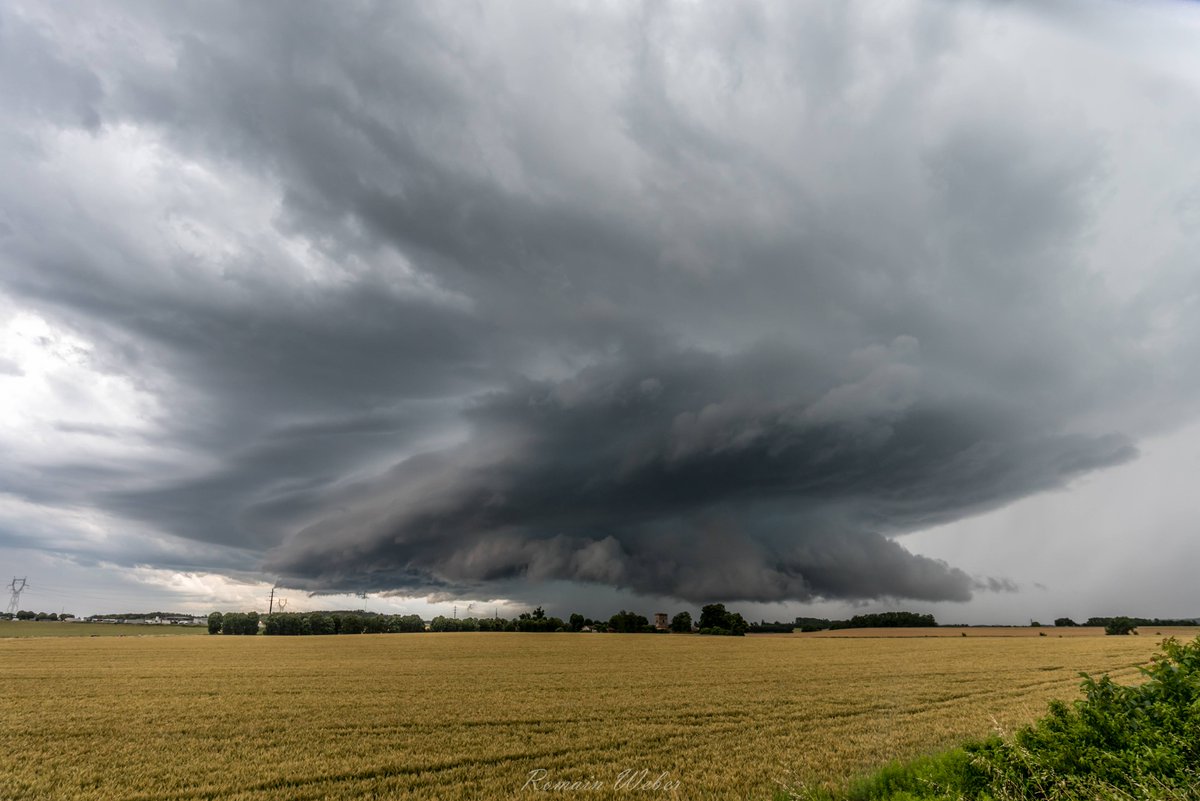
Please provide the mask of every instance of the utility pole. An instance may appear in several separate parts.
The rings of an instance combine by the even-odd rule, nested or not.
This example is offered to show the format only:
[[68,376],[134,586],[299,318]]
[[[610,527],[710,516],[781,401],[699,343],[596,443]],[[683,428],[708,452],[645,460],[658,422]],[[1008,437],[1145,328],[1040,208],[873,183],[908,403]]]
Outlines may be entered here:
[[271,589],[269,604],[269,615],[273,613],[274,601],[275,591],[276,587],[274,585]]
[[21,593],[26,587],[26,578],[17,579],[15,576],[10,584],[11,596],[7,611],[8,615],[14,615],[18,610],[19,598]]

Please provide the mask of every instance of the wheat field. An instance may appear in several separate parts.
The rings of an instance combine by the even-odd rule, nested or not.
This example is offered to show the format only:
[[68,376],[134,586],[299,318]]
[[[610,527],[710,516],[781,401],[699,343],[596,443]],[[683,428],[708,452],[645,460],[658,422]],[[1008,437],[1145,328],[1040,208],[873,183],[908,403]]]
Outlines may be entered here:
[[928,752],[1037,717],[1051,698],[1075,696],[1079,671],[1108,672],[1129,680],[1156,649],[1157,637],[1051,636],[1043,637],[845,638],[785,636],[718,638],[678,635],[471,634],[366,635],[331,637],[129,637],[0,639],[0,797],[18,799],[421,799],[512,798],[548,795],[592,798],[770,798],[781,786],[841,781],[891,760]]
[[117,624],[62,621],[12,621],[0,620],[0,639],[17,637],[107,637],[156,636],[184,636],[207,635],[207,627],[202,626]]

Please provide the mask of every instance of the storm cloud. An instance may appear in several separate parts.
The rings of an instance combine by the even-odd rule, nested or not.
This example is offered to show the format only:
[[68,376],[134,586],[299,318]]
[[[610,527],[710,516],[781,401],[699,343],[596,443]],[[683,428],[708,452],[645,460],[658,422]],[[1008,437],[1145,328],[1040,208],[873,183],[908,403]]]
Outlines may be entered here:
[[451,588],[466,595],[486,591],[486,582],[514,578],[604,583],[693,601],[897,597],[937,600],[969,598],[973,582],[961,570],[909,553],[887,536],[936,523],[1062,484],[1074,476],[1128,458],[1132,448],[1122,437],[1067,435],[1044,429],[1034,418],[922,393],[915,341],[903,338],[888,347],[855,354],[858,370],[835,379],[797,354],[776,348],[721,358],[695,353],[674,353],[592,367],[565,381],[533,383],[486,398],[468,413],[474,428],[465,444],[405,461],[384,476],[339,498],[347,511],[309,526],[273,552],[267,566],[287,576],[311,577],[308,587]]
[[[988,511],[1135,458],[1139,440],[1186,425],[1198,403],[1196,233],[1195,85],[1162,53],[1171,25],[1139,18],[1161,47],[1128,46],[1118,64],[1103,51],[1132,9],[1100,4],[772,4],[627,4],[605,9],[511,4],[195,4],[52,7],[11,3],[0,9],[0,320],[7,328],[0,370],[14,424],[3,432],[0,491],[33,517],[0,525],[0,543],[29,547],[37,508],[95,516],[73,548],[129,564],[241,567],[309,592],[363,591],[460,598],[537,597],[562,583],[693,601],[954,600],[1016,588],[1006,576],[977,576],[905,548],[904,535]],[[115,545],[126,523],[158,546]]]

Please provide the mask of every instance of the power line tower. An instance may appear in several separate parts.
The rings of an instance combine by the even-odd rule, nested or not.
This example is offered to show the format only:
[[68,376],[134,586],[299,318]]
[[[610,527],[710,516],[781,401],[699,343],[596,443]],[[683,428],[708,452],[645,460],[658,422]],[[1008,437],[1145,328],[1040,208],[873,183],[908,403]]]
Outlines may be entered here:
[[22,592],[26,587],[27,581],[25,577],[18,579],[14,577],[10,585],[11,595],[10,601],[7,610],[7,615],[14,615],[18,611],[19,599]]

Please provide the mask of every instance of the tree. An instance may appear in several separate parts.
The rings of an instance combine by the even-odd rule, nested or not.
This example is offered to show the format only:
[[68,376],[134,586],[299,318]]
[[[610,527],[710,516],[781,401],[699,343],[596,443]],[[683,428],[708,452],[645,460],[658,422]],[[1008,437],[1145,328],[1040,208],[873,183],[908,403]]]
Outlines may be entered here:
[[1074,620],[1068,617],[1063,617],[1055,619],[1054,624],[1057,627],[1074,627],[1078,625]]
[[608,627],[611,631],[623,633],[630,633],[641,632],[649,626],[648,619],[643,616],[635,613],[622,610],[617,614],[612,616],[609,621]]
[[212,612],[208,617],[208,633],[211,635],[220,634],[222,630],[222,620],[223,616],[221,612]]
[[432,632],[455,632],[461,630],[458,620],[440,615],[434,617],[431,622],[429,630]]
[[1124,635],[1135,634],[1137,626],[1133,620],[1127,617],[1113,617],[1105,627],[1105,631],[1106,635]]
[[17,620],[32,620],[36,618],[36,613],[31,611],[23,610],[19,610],[16,615]]
[[547,617],[540,607],[531,615],[524,615],[517,619],[515,629],[522,632],[551,632],[565,630],[565,623],[557,617]]
[[337,633],[342,634],[362,634],[365,630],[365,624],[361,615],[353,612],[339,614],[334,617]]
[[[224,635],[258,635],[259,616],[257,612],[244,613],[236,612],[230,612],[222,615],[219,621],[220,625],[220,633]],[[209,620],[210,632],[212,631],[213,619],[211,614]]]
[[699,623],[700,629],[711,628],[724,628],[726,623],[727,612],[723,604],[717,603],[703,606]]
[[569,629],[572,631],[577,632],[582,630],[586,624],[584,616],[578,613],[572,613],[569,617]]
[[702,608],[699,629],[700,634],[743,636],[749,629],[749,625],[741,614],[728,612],[722,604],[710,604]]
[[685,611],[677,614],[672,618],[670,625],[671,631],[677,633],[689,633],[692,628],[692,619],[689,612]]
[[391,630],[399,632],[425,632],[425,626],[424,621],[416,614],[400,616],[393,616]]

